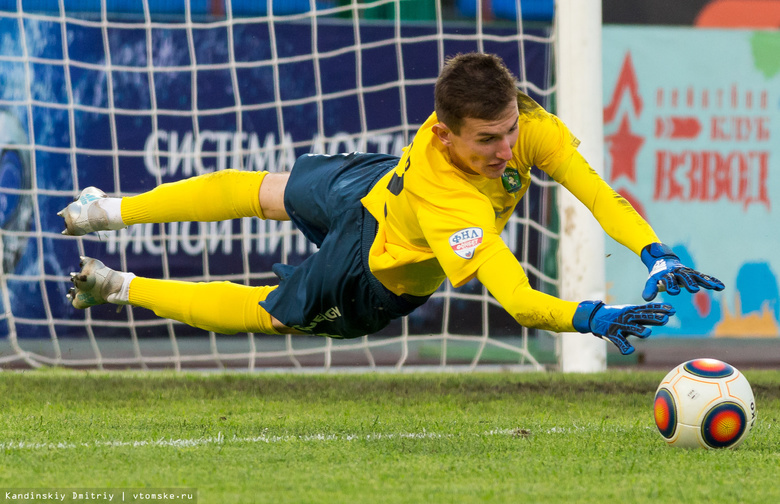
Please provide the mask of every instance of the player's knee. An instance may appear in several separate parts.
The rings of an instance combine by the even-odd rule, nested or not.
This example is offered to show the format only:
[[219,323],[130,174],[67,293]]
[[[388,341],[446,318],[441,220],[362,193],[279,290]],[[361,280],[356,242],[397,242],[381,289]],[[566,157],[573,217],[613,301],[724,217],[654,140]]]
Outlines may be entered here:
[[301,331],[287,326],[282,323],[277,319],[275,317],[271,317],[272,324],[274,329],[280,334],[292,334],[297,335],[306,334]]
[[290,220],[284,205],[284,196],[285,190],[289,176],[289,172],[283,173],[270,173],[265,176],[259,190],[259,199],[262,212],[266,219],[279,220]]

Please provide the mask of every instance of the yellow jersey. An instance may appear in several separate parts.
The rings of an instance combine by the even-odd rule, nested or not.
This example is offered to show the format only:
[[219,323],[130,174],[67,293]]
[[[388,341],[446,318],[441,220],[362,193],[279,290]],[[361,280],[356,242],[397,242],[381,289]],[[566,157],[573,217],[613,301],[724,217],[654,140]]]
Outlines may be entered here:
[[[476,277],[478,270],[495,257],[504,264],[513,257],[500,235],[516,206],[529,187],[532,166],[542,170],[573,193],[591,210],[607,232],[638,254],[644,246],[658,240],[649,225],[593,171],[576,151],[579,141],[559,119],[545,110],[522,92],[518,97],[519,113],[519,135],[513,149],[513,156],[500,180],[463,172],[452,163],[447,149],[431,129],[438,121],[434,112],[419,129],[411,145],[406,148],[397,167],[382,178],[361,201],[378,222],[378,232],[369,253],[369,268],[382,284],[395,294],[422,296],[433,293],[447,277],[456,288]],[[514,265],[509,270],[515,272],[516,279],[501,277],[501,268],[485,268],[480,278],[508,311],[519,320],[518,310],[536,310],[541,307],[526,306],[510,310],[510,296],[530,287],[521,268]],[[567,318],[576,306],[567,305],[562,310]],[[495,293],[506,286],[508,290],[503,300]],[[570,318],[564,322],[564,329],[570,328]],[[535,298],[534,304],[549,302]],[[487,282],[481,277],[490,270]],[[533,325],[550,326],[546,323]]]

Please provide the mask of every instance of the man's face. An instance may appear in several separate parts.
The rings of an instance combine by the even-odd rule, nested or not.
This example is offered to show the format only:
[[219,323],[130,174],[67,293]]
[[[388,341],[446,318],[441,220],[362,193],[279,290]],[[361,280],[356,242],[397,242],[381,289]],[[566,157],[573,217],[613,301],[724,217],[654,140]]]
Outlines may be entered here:
[[504,172],[508,161],[512,160],[512,150],[518,138],[518,122],[519,116],[517,104],[513,101],[497,119],[488,120],[465,118],[459,134],[455,135],[445,124],[441,123],[434,126],[434,131],[437,136],[448,149],[453,164],[464,172],[472,174],[478,174],[490,179],[500,178]]

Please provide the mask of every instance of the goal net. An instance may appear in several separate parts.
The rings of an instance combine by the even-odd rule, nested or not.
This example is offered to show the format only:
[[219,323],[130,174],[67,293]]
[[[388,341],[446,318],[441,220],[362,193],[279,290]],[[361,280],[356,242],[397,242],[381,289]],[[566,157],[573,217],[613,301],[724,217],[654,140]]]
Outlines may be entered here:
[[[478,50],[499,54],[518,78],[518,87],[545,106],[551,108],[553,31],[550,17],[536,1],[524,17],[521,2],[375,0],[305,1],[119,1],[20,0],[0,3],[0,150],[0,213],[3,254],[1,283],[0,362],[5,368],[53,365],[90,368],[399,369],[472,369],[493,366],[538,368],[555,360],[554,338],[519,327],[476,281],[456,290],[446,283],[425,306],[380,333],[353,340],[254,334],[227,336],[197,330],[133,307],[98,306],[85,311],[74,310],[66,299],[71,271],[78,271],[79,255],[99,258],[109,266],[148,277],[201,281],[229,281],[249,285],[273,284],[272,263],[298,264],[315,250],[291,224],[249,219],[212,223],[149,224],[76,238],[60,235],[63,225],[57,214],[82,189],[93,184],[113,196],[138,194],[166,182],[224,169],[287,171],[302,153],[380,152],[398,155],[433,108],[433,83],[446,56]],[[533,183],[503,235],[536,288],[556,295],[558,236],[554,186],[535,169]]]

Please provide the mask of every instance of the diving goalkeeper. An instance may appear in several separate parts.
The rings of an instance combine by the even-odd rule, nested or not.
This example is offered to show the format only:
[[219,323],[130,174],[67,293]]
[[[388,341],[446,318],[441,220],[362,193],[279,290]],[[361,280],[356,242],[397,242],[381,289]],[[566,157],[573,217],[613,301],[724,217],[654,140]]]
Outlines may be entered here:
[[227,282],[198,283],[144,278],[110,269],[97,259],[83,258],[68,295],[73,307],[81,309],[104,303],[125,304],[152,309],[157,315],[220,333],[313,334],[347,339],[374,333],[423,304],[447,278],[456,288],[476,277],[520,325],[552,331],[590,333],[613,342],[624,355],[634,351],[628,336],[648,337],[652,326],[664,325],[675,312],[670,304],[607,305],[600,300],[566,301],[532,289],[522,267],[499,236],[529,185],[532,166],[545,172],[586,204],[607,234],[637,254],[650,271],[642,297],[652,302],[661,287],[669,293],[725,288],[719,280],[685,267],[633,208],[596,174],[577,150],[579,142],[560,120],[517,89],[514,77],[497,56],[469,52],[448,59],[435,84],[435,112],[426,120],[400,158],[382,154],[305,155],[298,158],[290,174],[226,170],[169,183],[133,197],[109,198],[97,188],[89,188],[58,214],[65,218],[65,234],[76,236],[99,230],[120,229],[132,224],[186,221],[217,221],[252,216],[263,219],[290,220],[320,249],[298,266],[276,264],[272,270],[279,278],[278,286],[251,287]]

